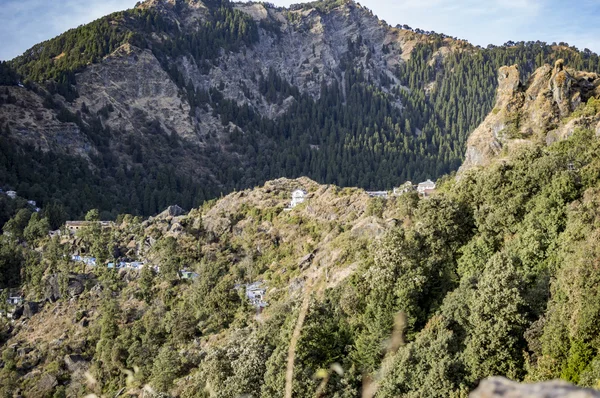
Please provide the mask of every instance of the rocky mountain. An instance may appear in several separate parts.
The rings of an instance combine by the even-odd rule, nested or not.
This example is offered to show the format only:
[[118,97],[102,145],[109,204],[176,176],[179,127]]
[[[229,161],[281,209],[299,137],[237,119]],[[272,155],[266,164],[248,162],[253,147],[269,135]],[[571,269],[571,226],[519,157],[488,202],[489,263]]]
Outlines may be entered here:
[[[496,107],[469,139],[468,159],[459,175],[440,179],[435,191],[423,197],[410,189],[397,195],[376,198],[361,189],[320,184],[308,178],[272,180],[259,187],[234,192],[187,212],[174,205],[154,217],[119,216],[114,224],[99,224],[99,211],[90,211],[80,229],[49,237],[47,221],[37,215],[13,217],[0,241],[0,278],[4,315],[0,320],[0,393],[28,396],[106,396],[235,397],[394,396],[491,397],[595,396],[600,378],[599,333],[598,260],[600,163],[598,75],[566,68],[561,60],[552,67],[544,64],[522,85],[518,66],[500,68]],[[520,385],[492,375],[530,383],[559,379],[569,381]],[[292,208],[290,200],[297,189],[303,199]]]
[[561,57],[575,67],[598,70],[598,55],[566,46],[541,43],[510,43],[502,47],[478,48],[460,40],[406,26],[391,27],[366,8],[350,0],[331,0],[280,8],[264,3],[230,3],[225,1],[149,0],[131,10],[113,14],[36,46],[0,68],[0,117],[6,156],[2,160],[2,181],[6,188],[13,188],[43,205],[56,202],[72,217],[81,217],[89,208],[99,208],[106,219],[121,213],[150,215],[175,202],[188,209],[222,193],[254,186],[273,178],[308,176],[320,182],[387,190],[407,180],[434,178],[456,170],[461,163],[467,137],[492,108],[497,67],[518,61],[524,79],[538,66]]
[[600,135],[600,104],[598,100],[600,93],[600,75],[566,68],[563,60],[558,60],[553,69],[549,64],[537,69],[527,82],[522,82],[518,65],[500,68],[498,78],[499,85],[496,97],[496,106],[484,121],[470,136],[467,142],[465,161],[461,167],[462,172],[477,166],[485,166],[493,160],[514,151],[516,147],[528,144],[544,142],[549,145],[556,141],[565,139],[573,134],[576,129],[591,129]]

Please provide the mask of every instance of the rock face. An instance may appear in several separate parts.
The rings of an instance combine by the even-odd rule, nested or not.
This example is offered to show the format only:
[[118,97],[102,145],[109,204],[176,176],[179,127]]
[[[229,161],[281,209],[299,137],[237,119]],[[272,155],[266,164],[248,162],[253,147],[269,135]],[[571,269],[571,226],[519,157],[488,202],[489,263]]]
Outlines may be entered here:
[[[75,297],[81,295],[85,290],[86,281],[95,279],[92,274],[71,274],[68,278],[66,289],[66,291],[70,297]],[[58,274],[52,274],[45,279],[45,299],[51,302],[55,302],[62,297],[59,278]]]
[[176,205],[171,205],[173,206],[170,206],[157,216],[157,218],[160,218],[177,217],[182,215],[186,212],[180,206]]
[[[346,64],[349,60],[383,91],[388,93],[403,88],[394,73],[398,65],[408,60],[417,44],[432,39],[428,36],[409,30],[393,28],[356,2],[348,0],[325,6],[317,3],[285,8],[275,7],[266,3],[234,3],[232,7],[256,20],[259,40],[236,50],[224,51],[204,64],[193,57],[192,52],[176,51],[165,58],[152,50],[162,45],[172,46],[171,41],[180,39],[171,31],[144,36],[148,47],[133,39],[75,74],[77,98],[69,103],[59,95],[53,95],[56,110],[45,101],[46,93],[15,86],[8,88],[16,103],[0,106],[0,125],[5,119],[18,143],[32,144],[43,150],[80,156],[92,161],[104,151],[128,169],[148,159],[173,166],[177,175],[188,176],[195,182],[207,183],[211,187],[228,184],[227,177],[220,176],[222,164],[231,162],[250,163],[255,160],[253,155],[242,155],[231,143],[231,132],[238,129],[243,137],[253,134],[248,125],[239,126],[234,123],[238,118],[224,117],[224,111],[215,107],[214,103],[191,104],[190,91],[230,100],[258,115],[271,119],[283,116],[298,100],[293,97],[269,99],[260,85],[261,78],[274,71],[279,78],[314,98],[320,97],[322,86],[336,84],[345,89]],[[146,0],[137,7],[157,11],[185,35],[196,32],[200,23],[212,18],[210,7],[200,1]],[[65,122],[57,110],[60,105],[82,121],[81,125],[96,126],[101,123],[108,142],[101,147],[91,134],[72,122]],[[436,62],[440,62],[456,48],[467,45],[463,42],[445,37],[435,55]],[[260,135],[252,138],[255,147],[270,145],[273,137]],[[398,109],[402,107],[398,95],[392,95],[391,99]],[[390,83],[377,84],[385,76]],[[117,19],[109,22],[116,25],[123,22]]]
[[39,304],[36,302],[26,302],[24,305],[23,316],[26,318],[30,318],[34,315],[39,312]]
[[600,392],[594,390],[579,388],[563,381],[554,381],[532,384],[522,384],[500,377],[493,377],[482,382],[477,389],[470,394],[470,398],[600,398]]
[[73,106],[77,109],[85,102],[89,110],[96,112],[109,105],[113,106],[114,111],[110,112],[106,122],[113,130],[125,132],[144,133],[144,125],[150,121],[157,121],[162,130],[169,133],[173,132],[195,143],[199,143],[200,139],[196,134],[196,129],[191,118],[189,105],[179,94],[179,89],[163,69],[160,63],[150,50],[143,50],[126,43],[100,63],[91,66],[77,76],[77,86],[80,97]]
[[500,156],[504,148],[509,151],[513,148],[533,142],[545,142],[549,144],[557,140],[566,138],[578,127],[582,127],[596,129],[600,120],[600,115],[576,116],[566,121],[580,105],[586,103],[589,98],[600,96],[600,76],[594,73],[581,72],[565,68],[563,60],[558,60],[554,67],[545,65],[536,70],[527,83],[521,82],[518,65],[500,68],[498,75],[499,84],[495,108],[484,121],[468,138],[465,160],[459,171],[459,175],[474,167],[484,166]]

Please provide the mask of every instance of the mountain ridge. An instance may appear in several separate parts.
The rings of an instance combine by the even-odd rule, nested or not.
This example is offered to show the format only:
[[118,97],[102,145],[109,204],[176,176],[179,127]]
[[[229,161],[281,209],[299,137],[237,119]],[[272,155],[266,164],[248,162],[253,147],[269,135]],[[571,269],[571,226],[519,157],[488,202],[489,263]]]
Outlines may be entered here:
[[[20,73],[25,87],[19,87],[12,73],[3,73],[12,84],[4,88],[0,121],[12,151],[25,154],[34,147],[65,159],[63,163],[87,163],[94,181],[88,181],[94,192],[91,198],[64,201],[66,196],[81,197],[72,178],[65,178],[67,195],[57,195],[42,182],[55,176],[17,178],[16,168],[23,167],[44,173],[44,166],[31,161],[29,155],[4,163],[3,183],[43,203],[62,202],[68,213],[80,218],[90,207],[99,207],[109,219],[123,212],[150,215],[176,201],[188,209],[221,193],[256,185],[273,178],[308,176],[320,182],[387,190],[405,181],[435,178],[459,169],[468,136],[492,108],[497,68],[509,60],[520,61],[524,78],[546,59],[553,62],[557,57],[598,69],[597,55],[536,43],[516,43],[500,48],[482,49],[440,34],[392,27],[352,1],[317,2],[285,8],[253,3],[155,1],[140,3],[136,9],[113,14],[36,46],[7,65]],[[125,199],[106,189],[113,175],[120,175],[134,194]],[[174,174],[169,191],[162,190],[158,175]],[[134,178],[145,180],[150,192],[135,188]],[[32,192],[34,184],[44,187]]]

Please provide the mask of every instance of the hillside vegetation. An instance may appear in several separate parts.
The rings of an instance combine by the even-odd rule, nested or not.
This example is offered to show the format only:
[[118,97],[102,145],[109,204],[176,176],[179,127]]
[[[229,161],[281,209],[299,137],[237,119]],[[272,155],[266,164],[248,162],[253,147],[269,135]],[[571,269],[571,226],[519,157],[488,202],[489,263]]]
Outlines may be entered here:
[[[600,145],[595,132],[582,123],[600,118],[594,97],[559,120],[558,128],[579,119],[579,126],[549,143],[535,139],[511,147],[485,165],[462,171],[459,178],[443,177],[434,195],[423,199],[411,192],[386,199],[372,198],[360,189],[321,185],[307,178],[274,180],[260,187],[230,194],[181,216],[174,208],[146,221],[130,216],[119,217],[114,228],[103,229],[94,223],[73,235],[49,239],[44,219],[23,217],[9,222],[11,235],[1,237],[2,288],[22,286],[27,296],[22,318],[13,322],[3,320],[3,366],[0,375],[4,391],[21,391],[24,396],[78,396],[90,393],[112,397],[120,391],[183,397],[281,397],[285,390],[293,396],[464,397],[484,378],[498,374],[515,380],[538,381],[560,378],[585,387],[599,388],[598,333],[600,300],[597,293],[600,179]],[[146,262],[142,271],[88,267],[69,260],[74,253],[95,257],[100,265],[125,258]],[[242,285],[258,281],[264,283],[266,306],[260,315],[247,298]],[[290,192],[301,187],[309,193],[305,202],[288,211]],[[529,121],[538,108],[526,107],[521,116]],[[182,279],[182,269],[196,272],[197,278]],[[98,212],[89,212],[88,220],[97,220]],[[41,309],[30,302],[44,301]],[[505,108],[495,114],[507,115]]]
[[363,7],[351,1],[316,2],[285,9],[266,4],[151,0],[130,11],[118,12],[38,45],[0,68],[0,122],[3,148],[0,169],[2,183],[43,205],[58,201],[70,218],[81,218],[90,208],[98,208],[105,219],[123,213],[149,216],[175,202],[188,209],[226,193],[258,185],[275,178],[307,176],[321,183],[376,189],[390,189],[406,180],[418,181],[438,177],[459,169],[468,137],[493,107],[497,68],[518,63],[523,80],[537,68],[561,58],[572,68],[599,71],[598,56],[588,50],[580,51],[561,43],[523,42],[482,49],[441,34],[416,29],[391,27]]

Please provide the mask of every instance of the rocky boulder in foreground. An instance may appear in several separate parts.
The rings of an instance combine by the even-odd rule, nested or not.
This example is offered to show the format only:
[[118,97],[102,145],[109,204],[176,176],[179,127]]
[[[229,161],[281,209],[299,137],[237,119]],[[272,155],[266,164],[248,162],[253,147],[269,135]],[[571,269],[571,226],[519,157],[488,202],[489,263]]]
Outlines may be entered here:
[[470,394],[470,398],[554,398],[593,398],[600,397],[600,392],[595,390],[580,388],[563,381],[553,381],[531,384],[523,384],[512,381],[502,377],[494,377],[482,381],[478,388]]

